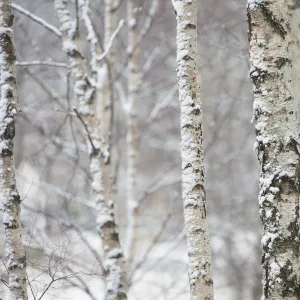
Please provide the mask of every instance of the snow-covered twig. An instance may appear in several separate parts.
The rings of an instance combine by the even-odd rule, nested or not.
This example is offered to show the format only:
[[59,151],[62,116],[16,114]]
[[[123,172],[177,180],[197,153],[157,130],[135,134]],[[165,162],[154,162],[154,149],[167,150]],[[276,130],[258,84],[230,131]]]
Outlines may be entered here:
[[31,19],[32,20],[41,25],[48,30],[52,32],[56,35],[60,37],[61,36],[61,32],[54,26],[50,24],[43,19],[37,16],[29,11],[18,5],[14,3],[13,2],[12,6],[15,10]]
[[25,67],[34,66],[47,66],[54,67],[69,68],[67,64],[58,62],[50,61],[24,61],[20,62],[17,62],[16,65],[19,66]]
[[104,59],[108,54],[110,51],[114,41],[116,37],[122,28],[123,28],[124,24],[124,19],[120,20],[118,25],[116,29],[111,36],[109,40],[108,44],[105,49],[103,53],[99,56],[97,58],[98,61],[100,61]]
[[157,47],[155,47],[150,54],[150,56],[149,54],[145,63],[142,68],[142,71],[143,75],[147,73],[151,67],[154,60],[159,53],[160,53],[161,49],[159,46]]
[[96,74],[97,70],[97,60],[98,44],[98,40],[97,35],[94,29],[92,21],[89,14],[90,10],[89,9],[89,1],[87,0],[78,0],[81,18],[83,21],[87,31],[87,40],[88,40],[90,44],[91,62],[92,71]]
[[87,39],[90,43],[92,62],[91,64],[94,72],[95,71],[97,70],[97,66],[100,62],[106,58],[106,57],[110,52],[114,41],[116,37],[124,25],[124,20],[122,19],[120,20],[118,25],[114,32],[112,34],[109,39],[104,46],[105,47],[103,52],[101,55],[98,46],[97,48],[98,41],[96,33],[93,27],[93,24],[90,17],[89,12],[89,1],[85,0],[79,0],[80,7],[81,11],[81,15],[88,33]]

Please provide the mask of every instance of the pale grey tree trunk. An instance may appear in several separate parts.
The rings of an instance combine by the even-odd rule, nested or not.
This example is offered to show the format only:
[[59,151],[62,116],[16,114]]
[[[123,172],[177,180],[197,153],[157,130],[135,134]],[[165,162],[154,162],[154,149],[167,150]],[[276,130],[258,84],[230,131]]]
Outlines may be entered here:
[[299,147],[299,130],[297,116],[297,107],[292,92],[292,73],[291,60],[289,52],[290,36],[290,20],[287,1],[283,0],[271,1],[258,1],[248,0],[247,9],[248,13],[251,69],[250,76],[253,84],[254,102],[253,107],[257,142],[255,146],[261,166],[259,201],[260,213],[263,226],[262,248],[263,286],[263,299],[288,299],[293,300],[300,299],[300,290],[299,286],[300,274],[299,247]]
[[16,58],[14,42],[13,23],[13,15],[10,0],[1,0],[0,3],[0,196],[4,211],[3,221],[5,232],[5,247],[7,259],[6,265],[9,277],[9,282],[10,300],[27,300],[26,259],[23,247],[22,240],[20,216],[20,208],[21,200],[16,186],[14,152],[15,120],[15,116],[18,110],[17,106],[18,100],[16,81],[16,72],[15,68]]
[[139,46],[137,43],[138,34],[136,17],[138,5],[137,0],[128,0],[127,3],[128,27],[128,70],[127,74],[128,90],[128,96],[126,108],[127,126],[127,203],[128,215],[127,224],[127,228],[125,246],[125,253],[129,261],[133,259],[135,248],[135,237],[137,233],[138,212],[137,193],[137,165],[138,143],[138,119],[137,108],[138,78],[138,68]]
[[74,93],[76,97],[78,109],[77,115],[84,123],[88,131],[87,136],[87,140],[90,156],[90,168],[93,180],[92,187],[95,196],[96,208],[98,215],[97,223],[102,240],[103,251],[105,254],[105,259],[104,263],[106,283],[106,300],[122,300],[126,299],[127,284],[124,255],[120,243],[118,229],[115,219],[114,212],[113,203],[108,196],[110,187],[105,184],[103,171],[106,167],[109,161],[109,155],[107,141],[104,140],[101,134],[100,124],[100,120],[96,111],[96,89],[89,79],[85,60],[83,55],[80,51],[78,46],[79,42],[75,31],[74,21],[71,20],[67,4],[67,0],[55,0],[54,3],[57,16],[60,24],[60,28],[62,36],[63,48],[67,55],[69,60],[71,73],[73,79],[74,89]]
[[173,3],[176,15],[177,23],[177,61],[178,65],[177,69],[179,96],[181,111],[181,144],[182,166],[182,187],[185,225],[187,236],[189,263],[189,276],[191,299],[196,300],[202,299],[209,300],[213,300],[213,288],[211,254],[208,224],[207,220],[206,203],[204,184],[203,144],[202,125],[202,113],[197,66],[197,7],[196,0],[174,0]]
[[[97,72],[98,76],[97,81],[99,90],[97,100],[99,103],[99,115],[101,118],[101,131],[105,140],[109,146],[109,150],[110,150],[112,130],[113,116],[113,96],[112,89],[113,85],[112,78],[114,75],[114,57],[115,53],[114,46],[112,46],[109,51],[105,59],[106,60],[99,61],[97,66],[98,68]],[[109,47],[110,40],[116,28],[116,20],[114,4],[115,0],[104,0],[104,51]],[[111,155],[111,150],[108,154]]]

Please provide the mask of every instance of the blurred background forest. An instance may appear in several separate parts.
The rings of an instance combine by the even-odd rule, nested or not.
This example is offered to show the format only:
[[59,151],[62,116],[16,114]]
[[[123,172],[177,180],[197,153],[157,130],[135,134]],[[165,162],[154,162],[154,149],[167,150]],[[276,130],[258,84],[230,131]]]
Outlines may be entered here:
[[[24,230],[25,249],[28,257],[28,277],[31,289],[30,299],[94,299],[100,300],[103,280],[98,254],[101,247],[96,228],[96,215],[92,205],[88,157],[82,123],[71,112],[74,105],[73,94],[69,84],[70,78],[67,68],[42,65],[25,65],[17,66],[20,112],[18,116],[16,143],[17,180],[22,199],[22,223]],[[204,120],[204,142],[208,211],[213,257],[213,267],[215,286],[215,300],[258,300],[261,294],[260,246],[261,234],[257,200],[259,168],[253,146],[255,140],[253,127],[251,123],[253,99],[249,75],[247,28],[245,2],[238,0],[203,0],[199,2],[198,21],[199,62]],[[183,221],[180,181],[181,163],[180,148],[179,106],[176,85],[176,20],[170,0],[159,0],[151,27],[141,42],[139,63],[140,75],[137,104],[138,120],[138,193],[140,201],[136,249],[133,261],[126,270],[131,281],[129,299],[188,299],[187,259]],[[15,9],[15,35],[18,62],[47,61],[67,63],[67,58],[62,49],[60,38]],[[124,196],[126,192],[126,123],[119,93],[114,92],[114,132],[112,138],[116,153],[115,158],[116,181],[115,185],[117,218],[122,239],[126,225],[126,218]],[[116,50],[115,63],[117,72],[113,82],[125,86],[127,63],[127,30],[125,24],[114,41]],[[55,14],[52,0],[14,0],[17,4],[55,26],[59,27]],[[90,1],[91,14],[99,41],[103,41],[103,4],[101,0]],[[143,27],[151,6],[152,0],[140,0],[140,8],[137,14],[138,29]],[[79,26],[81,49],[89,59],[89,45],[85,38],[87,34],[83,25]],[[124,0],[117,11],[118,19],[126,18],[126,6]],[[0,281],[0,298],[6,299],[8,288]],[[0,262],[0,274],[3,281],[7,276],[4,263]],[[69,1],[71,10],[75,14],[75,1]],[[0,230],[0,243],[3,243],[4,233]],[[54,273],[60,279],[52,282]]]

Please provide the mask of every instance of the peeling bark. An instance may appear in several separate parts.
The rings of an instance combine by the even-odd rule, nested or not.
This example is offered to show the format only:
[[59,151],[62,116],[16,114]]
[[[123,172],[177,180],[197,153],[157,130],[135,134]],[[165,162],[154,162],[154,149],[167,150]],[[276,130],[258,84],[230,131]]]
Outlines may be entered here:
[[197,300],[202,299],[209,300],[213,300],[213,287],[211,257],[211,253],[209,237],[209,233],[206,210],[206,200],[204,184],[203,144],[202,123],[202,114],[197,66],[197,7],[196,0],[174,0],[173,3],[176,15],[177,23],[177,61],[178,65],[177,72],[180,104],[181,108],[181,144],[182,166],[182,186],[185,226],[187,234],[188,251],[189,259],[189,277],[191,296],[191,300]]
[[18,110],[17,105],[18,99],[16,81],[16,72],[15,68],[16,60],[13,29],[13,16],[10,0],[1,0],[0,3],[0,196],[4,211],[3,223],[5,231],[5,247],[7,259],[6,267],[8,268],[9,282],[10,300],[27,300],[26,259],[22,242],[21,224],[20,219],[21,200],[16,186],[14,152],[15,120],[15,116]]
[[104,263],[106,283],[106,300],[122,300],[127,299],[126,293],[127,289],[124,255],[120,245],[118,229],[115,219],[114,212],[113,203],[108,196],[109,187],[104,182],[104,176],[103,171],[109,162],[109,148],[107,143],[101,136],[100,122],[98,116],[96,108],[96,89],[89,78],[84,57],[81,53],[78,46],[79,42],[75,30],[75,23],[71,20],[66,0],[55,0],[54,3],[57,16],[60,24],[60,28],[62,35],[63,49],[68,56],[72,78],[74,85],[74,93],[76,97],[78,109],[78,115],[84,123],[88,132],[87,143],[90,155],[90,170],[93,178],[92,187],[95,196],[96,208],[98,215],[98,227],[102,241],[103,250],[105,254],[105,259]]
[[299,232],[299,132],[297,116],[297,106],[292,94],[292,69],[289,51],[290,37],[290,20],[287,3],[285,0],[269,1],[259,0],[261,1],[248,0],[247,9],[248,13],[251,69],[250,76],[253,84],[254,102],[253,107],[257,142],[255,144],[261,166],[259,201],[260,213],[263,226],[262,248],[263,288],[264,299],[288,299],[293,300],[300,299]]

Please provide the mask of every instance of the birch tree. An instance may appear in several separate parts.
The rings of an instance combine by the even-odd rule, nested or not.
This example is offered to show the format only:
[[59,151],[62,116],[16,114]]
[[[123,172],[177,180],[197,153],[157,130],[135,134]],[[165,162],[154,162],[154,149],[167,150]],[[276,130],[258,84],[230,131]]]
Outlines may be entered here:
[[127,127],[127,214],[127,227],[125,245],[125,253],[129,261],[134,260],[139,224],[139,205],[137,179],[139,171],[138,166],[139,140],[139,131],[137,102],[144,75],[151,66],[153,61],[153,55],[155,58],[157,48],[150,54],[143,68],[139,63],[142,44],[142,41],[149,32],[152,26],[154,18],[158,5],[158,0],[153,0],[143,23],[142,26],[138,26],[138,13],[142,10],[139,6],[139,2],[135,0],[127,0],[128,35],[128,41],[127,54],[128,58],[127,77],[127,98],[124,102],[124,110],[126,115]]
[[292,72],[291,61],[289,53],[290,31],[290,21],[287,2],[283,0],[273,1],[257,1],[249,0],[247,7],[248,14],[251,68],[250,75],[253,84],[254,102],[253,106],[256,136],[255,148],[258,152],[258,157],[261,167],[259,200],[260,214],[263,226],[263,236],[261,242],[262,246],[263,292],[264,299],[299,299],[300,295],[299,284],[300,276],[299,261],[299,145],[298,139],[299,131],[297,123],[297,107],[292,94],[292,85],[291,80]]
[[127,75],[128,87],[128,95],[127,104],[125,108],[127,120],[127,196],[128,218],[127,233],[125,247],[125,252],[129,260],[133,259],[134,251],[134,236],[136,228],[137,216],[137,172],[138,135],[137,131],[138,127],[138,117],[136,100],[137,102],[138,84],[138,68],[139,46],[137,43],[137,38],[138,32],[136,15],[138,7],[136,0],[128,0],[127,3],[128,25],[128,71]]
[[60,24],[60,28],[62,36],[63,48],[67,55],[69,60],[74,87],[74,93],[76,97],[78,108],[75,112],[86,129],[87,140],[90,156],[90,170],[93,178],[92,187],[95,197],[96,207],[98,214],[98,222],[99,230],[102,240],[103,250],[105,254],[106,288],[106,300],[118,300],[127,299],[126,292],[126,283],[125,262],[119,239],[118,230],[115,220],[113,209],[113,202],[106,198],[107,194],[105,190],[103,169],[105,165],[109,160],[108,147],[101,134],[99,117],[95,108],[97,104],[95,96],[95,88],[88,76],[86,64],[83,54],[79,50],[74,23],[71,19],[66,0],[55,0],[54,3],[57,16]]
[[20,216],[20,208],[21,200],[16,186],[15,171],[14,148],[15,124],[15,117],[18,110],[17,105],[18,98],[17,93],[15,64],[16,58],[14,42],[13,23],[13,15],[10,0],[4,0],[0,2],[0,196],[4,211],[3,223],[5,231],[5,240],[6,254],[8,259],[6,265],[9,277],[9,286],[10,294],[9,299],[27,300],[26,257],[23,249]]
[[182,191],[185,225],[187,236],[189,263],[189,281],[190,285],[191,299],[213,299],[213,285],[212,276],[211,253],[206,208],[206,202],[204,184],[203,144],[202,123],[202,113],[197,65],[197,4],[196,0],[174,0],[173,5],[175,10],[177,22],[177,74],[178,80],[179,98],[181,109],[181,145],[182,167]]
[[299,66],[300,60],[300,51],[299,53],[300,45],[300,30],[299,26],[300,22],[299,23],[300,9],[300,2],[296,0],[287,0],[288,5],[290,17],[290,28],[291,26],[290,35],[290,42],[289,49],[292,61],[292,86],[294,99],[297,104],[298,116],[298,121],[300,125],[299,115],[300,107],[300,84],[299,86],[300,78]]

